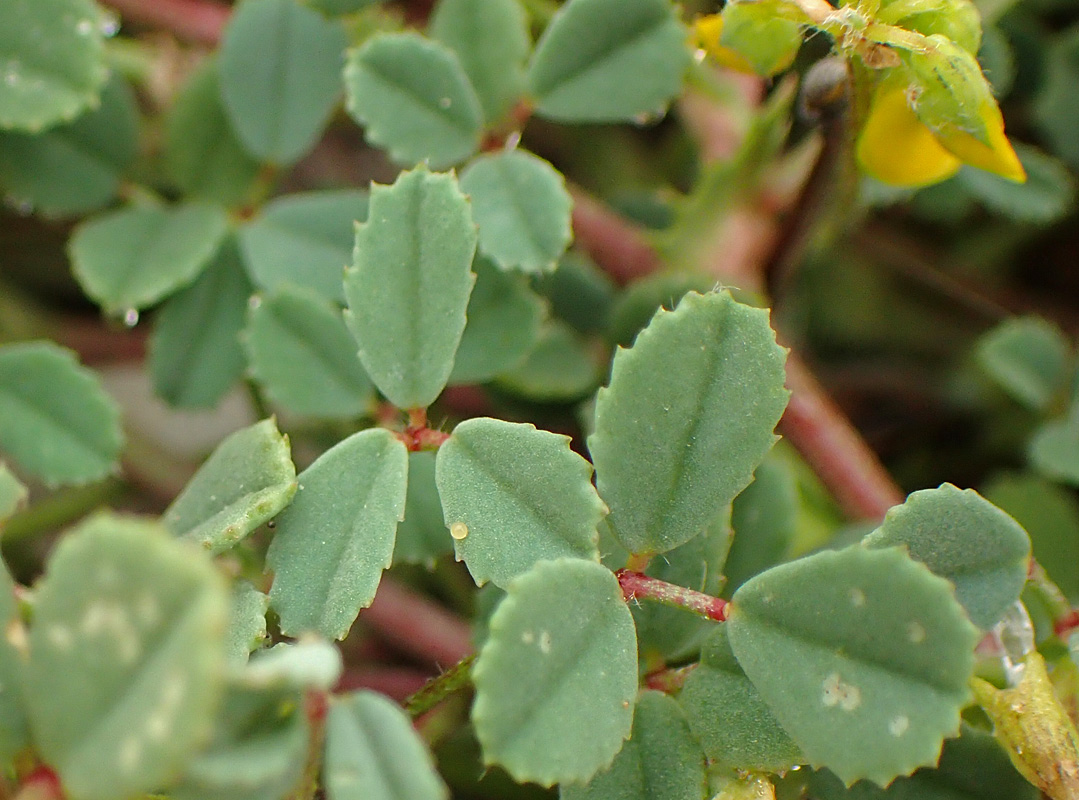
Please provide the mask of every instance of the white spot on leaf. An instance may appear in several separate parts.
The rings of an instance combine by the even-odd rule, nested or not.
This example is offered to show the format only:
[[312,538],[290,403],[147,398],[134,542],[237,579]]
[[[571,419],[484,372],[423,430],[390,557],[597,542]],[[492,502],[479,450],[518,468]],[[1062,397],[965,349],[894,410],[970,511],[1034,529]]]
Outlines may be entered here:
[[850,590],[850,598],[851,602],[854,607],[861,607],[865,605],[866,599],[865,591],[857,587]]
[[907,633],[909,641],[916,644],[925,641],[927,633],[923,625],[916,621],[911,621],[907,627]]
[[540,650],[543,654],[549,654],[551,650],[552,642],[550,633],[545,630],[540,633],[538,646]]
[[888,729],[892,736],[896,737],[900,737],[909,729],[910,721],[908,717],[904,715],[899,715],[892,719],[889,723]]
[[829,708],[838,706],[841,710],[851,711],[857,708],[861,703],[861,693],[858,687],[843,681],[838,673],[832,673],[822,682],[821,704]]

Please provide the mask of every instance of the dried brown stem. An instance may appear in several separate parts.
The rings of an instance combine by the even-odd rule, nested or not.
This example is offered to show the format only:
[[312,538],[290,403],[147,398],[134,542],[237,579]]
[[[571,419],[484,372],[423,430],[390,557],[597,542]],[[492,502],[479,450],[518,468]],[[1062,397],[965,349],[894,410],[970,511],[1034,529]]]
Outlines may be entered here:
[[211,0],[101,0],[104,4],[118,11],[124,20],[171,32],[179,38],[206,45],[215,45],[220,41],[223,29],[231,13],[231,6]]

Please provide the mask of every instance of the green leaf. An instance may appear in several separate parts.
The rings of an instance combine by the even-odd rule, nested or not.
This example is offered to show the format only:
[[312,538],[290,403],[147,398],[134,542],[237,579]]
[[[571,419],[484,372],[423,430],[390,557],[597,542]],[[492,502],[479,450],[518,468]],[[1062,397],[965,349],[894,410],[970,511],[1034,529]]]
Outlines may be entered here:
[[795,537],[799,507],[798,487],[789,466],[782,460],[770,454],[755,471],[753,482],[733,500],[731,520],[734,536],[724,567],[726,577],[725,596],[729,596],[750,578],[784,559]]
[[1027,175],[1025,183],[1017,183],[992,173],[966,166],[957,174],[957,180],[987,208],[1017,221],[1046,225],[1066,215],[1073,207],[1075,184],[1067,168],[1058,160],[1031,146],[1015,143],[1014,149]]
[[408,453],[408,481],[404,519],[398,524],[392,564],[407,563],[421,563],[430,568],[438,558],[453,551],[453,541],[444,523],[441,503],[435,478],[436,470],[436,453],[431,451],[418,451]]
[[1079,168],[1079,140],[1075,135],[1079,119],[1079,109],[1073,101],[1074,89],[1079,78],[1079,29],[1072,27],[1063,33],[1049,48],[1046,59],[1046,76],[1033,106],[1035,120],[1047,139],[1053,153],[1060,157],[1074,169]]
[[547,118],[571,122],[607,122],[632,121],[639,116],[660,113],[681,88],[683,76],[690,63],[687,33],[673,5],[666,0],[569,0],[554,17],[538,43],[529,68],[528,80],[536,101],[536,113]]
[[1050,577],[1073,602],[1079,601],[1079,503],[1072,492],[1032,474],[1011,474],[998,477],[985,487],[984,494],[988,499],[1014,517],[1027,531],[1031,537],[1034,556]]
[[1028,452],[1031,465],[1039,472],[1047,477],[1072,486],[1079,486],[1079,398],[1077,398],[1073,409],[1065,418],[1048,422],[1041,426],[1029,443]]
[[[723,585],[723,565],[731,540],[730,513],[725,508],[700,534],[684,544],[651,561],[645,571],[649,576],[715,596]],[[715,623],[688,613],[683,609],[647,601],[630,605],[637,631],[640,652],[644,663],[679,663],[695,655],[700,648],[702,640],[714,629]]]
[[225,31],[220,50],[220,82],[225,108],[241,141],[254,156],[277,164],[291,164],[314,147],[340,95],[340,71],[347,38],[342,26],[291,0],[248,0],[238,6]]
[[29,742],[22,677],[26,666],[25,659],[26,653],[17,649],[14,643],[25,636],[15,595],[15,585],[4,563],[0,560],[0,624],[6,635],[0,637],[0,768],[7,770],[12,760]]
[[238,139],[226,114],[221,96],[219,70],[216,58],[206,60],[192,73],[168,110],[165,121],[164,160],[170,176],[186,195],[230,206],[240,205],[250,196],[260,163],[248,154]]
[[30,631],[30,663],[25,675],[27,704],[35,744],[44,759],[58,772],[67,794],[84,800],[113,800],[147,793],[171,782],[208,735],[221,688],[229,598],[222,578],[208,558],[189,545],[171,539],[156,523],[102,514],[90,519],[60,540],[37,592],[33,624]]
[[372,5],[382,2],[382,0],[303,0],[306,5],[313,7],[326,14],[333,15],[341,15],[354,13]]
[[455,52],[478,98],[488,125],[494,124],[507,114],[525,91],[524,63],[531,47],[527,16],[519,0],[439,0],[430,21],[429,35]]
[[196,542],[215,553],[230,549],[249,533],[276,514],[290,502],[296,490],[295,469],[291,460],[288,439],[277,431],[274,420],[269,419],[235,432],[222,441],[163,515],[163,521],[174,534]]
[[1056,326],[1041,317],[1030,316],[1010,319],[1000,324],[980,339],[975,354],[979,366],[1003,389],[1014,399],[1032,410],[1044,410],[1068,381],[1071,370],[1069,341]]
[[228,627],[226,634],[226,651],[229,664],[235,666],[242,666],[247,663],[250,653],[258,647],[267,637],[267,626],[266,615],[269,605],[269,598],[247,581],[238,581],[233,587],[231,597],[231,609]]
[[674,699],[655,691],[644,691],[638,699],[631,736],[617,756],[609,769],[598,774],[585,786],[562,785],[560,800],[689,800],[703,797],[706,784],[703,751],[690,731],[682,710]]
[[340,680],[343,667],[340,651],[333,644],[317,638],[306,637],[297,643],[282,642],[252,655],[246,666],[237,679],[241,685],[254,689],[269,690],[330,691]]
[[33,133],[55,124],[68,121],[95,104],[107,77],[100,11],[91,0],[5,0],[0,11],[0,129],[24,130]]
[[472,262],[477,281],[470,296],[466,314],[467,320],[449,380],[450,384],[483,383],[519,365],[536,345],[540,335],[540,328],[545,311],[543,303],[529,287],[524,277],[503,272],[482,256]]
[[572,200],[566,188],[563,176],[547,162],[521,149],[480,156],[472,161],[461,175],[461,188],[471,199],[474,217],[479,227],[479,250],[504,269],[520,269],[527,272],[552,271],[572,238],[570,219]]
[[367,220],[368,192],[350,189],[291,194],[277,198],[266,205],[259,216],[241,228],[240,235],[246,265],[254,283],[265,291],[274,291],[286,284],[310,288],[334,303],[344,304],[343,271],[351,259],[356,223]]
[[571,251],[562,258],[554,272],[536,276],[533,282],[534,289],[548,300],[553,316],[565,321],[577,331],[587,334],[604,332],[607,328],[610,309],[617,289],[612,279],[591,261],[577,252]]
[[715,629],[702,650],[700,664],[691,672],[679,697],[694,735],[700,742],[708,758],[722,765],[744,771],[782,772],[804,761],[804,756],[738,664],[730,645],[727,625],[722,625]]
[[244,339],[253,377],[261,383],[268,397],[276,404],[297,415],[316,417],[355,417],[369,410],[373,397],[373,387],[356,355],[354,341],[346,327],[340,310],[312,291],[283,285],[276,293],[264,298],[250,310]]
[[542,402],[562,402],[578,400],[594,391],[599,381],[598,366],[582,337],[578,336],[569,326],[559,320],[550,320],[542,327],[535,345],[517,366],[498,375],[496,381],[499,387],[529,399]]
[[386,429],[374,428],[354,434],[322,455],[298,477],[299,490],[293,503],[278,517],[276,533],[267,555],[267,565],[276,573],[270,595],[272,605],[280,616],[281,631],[290,636],[313,630],[331,638],[344,638],[360,610],[372,602],[383,570],[390,566],[397,523],[404,516],[408,463],[406,447]]
[[68,216],[90,212],[107,204],[115,197],[123,173],[136,158],[138,145],[138,113],[133,92],[121,78],[114,78],[103,88],[100,106],[83,114],[69,124],[57,126],[38,134],[0,132],[0,185],[8,196],[48,216]]
[[331,705],[327,721],[323,782],[329,800],[449,800],[449,791],[436,771],[433,758],[402,709],[387,698],[374,692],[362,691],[335,698]]
[[382,33],[372,37],[361,47],[350,53],[344,75],[346,88],[347,109],[352,117],[365,128],[365,137],[371,144],[384,149],[395,162],[409,164],[424,162],[437,170],[460,162],[478,150],[482,131],[482,108],[461,63],[450,48],[414,33]]
[[157,393],[173,406],[183,408],[212,408],[243,374],[245,359],[239,335],[243,328],[252,288],[243,269],[237,245],[233,238],[229,237],[194,283],[169,298],[154,319],[154,328],[150,343],[149,366]]
[[192,203],[170,208],[151,206],[133,206],[96,216],[77,226],[68,246],[75,276],[86,293],[110,313],[117,314],[151,305],[178,289],[192,282],[209,263],[226,235],[227,219],[223,209],[208,204]]
[[728,624],[733,654],[774,714],[814,766],[827,766],[848,784],[865,777],[882,785],[918,767],[936,762],[943,738],[958,732],[961,708],[969,701],[968,683],[974,664],[973,649],[980,635],[954,597],[952,585],[912,560],[898,548],[874,549],[855,546],[839,551],[828,551],[770,569],[745,583],[733,597]]
[[596,428],[589,441],[600,494],[611,509],[610,524],[617,537],[633,552],[665,552],[694,537],[750,482],[754,470],[775,441],[773,431],[786,404],[784,349],[777,345],[765,311],[737,303],[726,291],[709,295],[687,294],[674,312],[659,311],[631,349],[616,352],[609,387],[600,390],[596,407]]
[[985,631],[991,628],[1018,598],[1026,580],[1031,544],[1026,532],[1014,519],[972,490],[961,490],[947,483],[938,488],[911,493],[904,503],[891,509],[878,529],[865,537],[863,544],[870,548],[904,546],[912,558],[925,564],[932,572],[954,583],[956,596],[973,622]]
[[473,669],[476,696],[471,715],[486,765],[502,765],[518,781],[530,781],[549,786],[557,782],[582,782],[610,763],[630,733],[637,690],[637,652],[633,621],[613,573],[597,563],[575,559],[544,560],[514,581],[490,621],[490,632]]
[[591,482],[592,466],[569,448],[570,438],[537,429],[532,425],[487,418],[473,418],[460,424],[438,450],[436,475],[445,521],[453,536],[457,559],[464,561],[478,586],[490,580],[503,589],[516,576],[530,569],[539,560],[563,556],[598,560],[598,524],[606,511]]
[[282,800],[300,783],[307,759],[310,735],[301,697],[297,691],[261,691],[235,687],[224,697],[210,744],[189,763],[179,786],[170,791],[168,796],[174,800]]
[[476,246],[476,234],[467,199],[462,195],[452,174],[431,173],[424,167],[401,174],[392,186],[375,185],[371,193],[369,221],[357,229],[354,265],[345,272],[345,292],[349,307],[345,319],[359,345],[359,358],[379,390],[398,408],[422,408],[432,404],[447,383],[466,320],[466,310],[474,279],[470,269]]
[[47,342],[32,342],[0,346],[0,447],[24,470],[52,486],[65,483],[82,483],[102,478],[115,468],[123,440],[118,410],[93,372],[79,365],[74,354]]
[[15,513],[18,509],[25,505],[28,497],[28,490],[11,472],[5,463],[0,460],[0,524]]
[[626,347],[631,346],[639,332],[646,327],[659,309],[673,310],[687,292],[707,293],[714,282],[699,273],[669,272],[664,271],[646,277],[630,284],[614,303],[610,315],[608,341]]
[[945,740],[938,766],[934,768],[921,768],[908,777],[899,777],[884,790],[867,781],[861,781],[848,788],[833,774],[826,770],[815,772],[810,778],[812,796],[817,800],[1036,800],[1042,795],[1015,770],[1004,751],[991,734],[964,725],[961,737]]

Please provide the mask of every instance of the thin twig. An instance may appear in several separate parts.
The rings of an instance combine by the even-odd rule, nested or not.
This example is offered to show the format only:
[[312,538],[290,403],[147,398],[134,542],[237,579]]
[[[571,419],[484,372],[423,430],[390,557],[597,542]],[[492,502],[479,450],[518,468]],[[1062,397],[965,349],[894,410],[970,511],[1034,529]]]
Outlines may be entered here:
[[404,709],[414,718],[418,717],[433,708],[450,695],[467,686],[471,683],[471,671],[475,658],[473,654],[460,661],[452,667],[430,681],[404,701]]
[[712,621],[725,621],[727,617],[728,603],[723,599],[663,581],[640,572],[623,569],[615,573],[626,602],[630,602],[645,598],[673,607],[680,608]]
[[205,45],[216,45],[220,41],[224,27],[231,13],[231,6],[211,0],[102,0],[103,4],[107,5],[119,12],[124,20],[168,31],[180,38]]

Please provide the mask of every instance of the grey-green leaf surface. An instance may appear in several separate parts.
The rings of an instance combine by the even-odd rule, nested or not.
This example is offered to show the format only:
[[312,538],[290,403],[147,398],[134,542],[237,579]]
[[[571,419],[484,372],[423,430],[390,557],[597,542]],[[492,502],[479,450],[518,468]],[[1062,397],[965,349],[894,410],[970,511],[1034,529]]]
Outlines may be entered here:
[[453,551],[453,541],[444,523],[442,508],[435,479],[436,463],[436,453],[431,451],[409,452],[408,482],[404,518],[398,523],[392,563],[420,563],[430,568],[438,558]]
[[882,785],[919,767],[936,763],[943,739],[959,732],[960,711],[969,700],[968,682],[974,666],[973,648],[981,636],[955,599],[953,586],[896,548],[872,549],[856,545],[840,551],[827,551],[773,568],[746,582],[733,597],[728,624],[731,647],[738,661],[777,719],[814,766],[827,766],[848,784],[864,778]]
[[221,691],[225,653],[224,638],[228,612],[228,594],[222,578],[209,559],[190,544],[174,540],[155,522],[100,514],[83,523],[59,542],[36,593],[35,617],[30,632],[30,661],[25,678],[27,705],[34,742],[44,759],[57,771],[68,795],[83,800],[104,800],[141,795],[171,782],[200,745],[206,741]]
[[436,770],[433,758],[405,712],[385,696],[368,690],[333,698],[326,723],[326,739],[323,779],[328,800],[449,800],[449,791]]
[[927,565],[931,571],[955,584],[956,596],[974,623],[984,630],[990,629],[1018,598],[1026,579],[1031,546],[1027,533],[1014,519],[972,490],[963,490],[946,483],[938,488],[913,492],[903,504],[890,509],[880,527],[865,537],[863,544],[868,547],[904,546],[914,559]]
[[168,298],[154,320],[154,328],[150,343],[149,368],[156,392],[172,406],[183,408],[212,408],[242,376],[246,362],[240,336],[244,325],[252,287],[243,269],[236,241],[230,236],[218,250],[211,262],[194,283]]
[[218,446],[163,515],[163,521],[174,534],[196,542],[215,553],[228,549],[287,505],[296,491],[295,468],[291,460],[288,438],[279,433],[274,420],[267,419],[229,435]]
[[251,652],[261,645],[267,636],[267,626],[266,615],[269,605],[269,597],[256,589],[250,582],[240,580],[236,582],[232,589],[229,622],[226,634],[226,654],[230,666],[242,666],[247,662]]
[[345,73],[347,108],[351,116],[364,127],[365,139],[385,150],[394,161],[408,165],[424,162],[436,169],[460,163],[479,148],[483,120],[480,103],[458,58],[448,47],[413,33],[386,33],[373,36],[364,45],[350,53]]
[[536,100],[536,113],[547,118],[571,122],[602,122],[631,121],[639,116],[660,113],[681,88],[682,78],[690,62],[687,34],[673,5],[667,0],[569,0],[556,14],[538,42],[528,72],[529,85]]
[[958,181],[986,207],[1016,221],[1046,225],[1067,214],[1073,207],[1075,183],[1067,167],[1055,158],[1029,145],[1016,142],[1015,151],[1027,175],[1026,181],[1020,184],[991,173],[970,167],[963,167],[956,177]]
[[404,515],[409,460],[404,445],[386,429],[374,428],[354,434],[323,454],[298,477],[299,490],[291,505],[279,516],[275,535],[267,555],[267,563],[276,575],[270,592],[271,604],[280,616],[281,630],[289,636],[312,630],[331,638],[344,638],[360,610],[372,602],[383,570],[390,566],[397,523]]
[[428,32],[431,37],[452,49],[457,56],[478,98],[488,125],[496,123],[507,114],[525,91],[524,63],[531,47],[527,15],[519,0],[440,0],[431,17]]
[[476,246],[476,234],[468,203],[452,174],[431,173],[423,167],[401,174],[392,186],[375,185],[371,192],[369,220],[357,229],[354,265],[345,272],[346,321],[359,346],[359,357],[376,386],[395,405],[402,409],[423,408],[433,403],[447,383],[466,321],[466,311],[474,277],[470,269]]
[[[718,595],[724,584],[724,562],[731,543],[730,512],[725,508],[698,536],[659,557],[652,559],[645,571],[649,576],[711,595]],[[689,613],[684,610],[645,600],[630,606],[636,624],[640,655],[645,663],[680,663],[696,654],[703,640],[716,624]]]
[[679,697],[692,730],[709,758],[724,766],[749,771],[782,772],[804,761],[805,757],[775,716],[737,662],[731,649],[726,625],[720,625],[711,635],[702,650],[700,663],[690,674]]
[[453,533],[457,558],[464,561],[478,586],[490,580],[504,589],[514,577],[529,570],[539,560],[564,556],[598,560],[597,526],[606,511],[591,482],[592,469],[589,463],[570,449],[568,437],[536,429],[533,425],[478,417],[461,423],[437,451],[436,478],[446,524]]
[[541,326],[537,341],[520,363],[496,376],[495,381],[499,387],[533,401],[546,402],[566,402],[581,399],[593,392],[600,381],[599,366],[589,349],[587,341],[565,323],[557,319],[548,321]]
[[537,276],[532,283],[537,292],[548,300],[553,316],[563,320],[579,332],[587,334],[601,333],[606,330],[613,300],[617,291],[614,281],[588,258],[575,251],[570,251],[560,261],[554,272]]
[[253,281],[264,291],[274,291],[286,284],[309,288],[332,302],[344,305],[343,272],[351,258],[355,234],[355,224],[367,219],[368,200],[366,191],[347,189],[290,194],[274,199],[264,207],[259,215],[240,229],[240,236],[246,265]]
[[595,562],[566,558],[541,562],[514,581],[490,621],[490,631],[472,672],[477,694],[471,715],[485,763],[501,765],[517,780],[549,786],[557,782],[582,782],[610,764],[631,732],[633,709],[638,687],[636,639],[632,619],[614,574]]
[[1079,395],[1073,401],[1072,408],[1064,418],[1050,421],[1040,427],[1030,441],[1028,448],[1028,455],[1032,466],[1040,473],[1054,480],[1073,486],[1079,486]]
[[0,129],[21,130],[36,133],[52,125],[70,120],[95,104],[108,73],[105,61],[104,37],[101,28],[101,13],[92,0],[7,0],[0,8],[0,83]]
[[238,6],[225,31],[220,50],[220,79],[225,108],[240,139],[253,156],[278,164],[291,164],[314,146],[340,96],[340,75],[347,38],[342,26],[291,0],[249,0]]
[[724,573],[727,579],[724,595],[728,597],[749,578],[780,562],[787,553],[794,538],[799,507],[798,487],[789,465],[772,451],[755,471],[753,482],[734,499],[732,506],[731,524],[734,530],[734,539],[724,566]]
[[899,777],[884,790],[867,781],[860,781],[849,787],[828,770],[820,770],[810,776],[809,783],[815,800],[1035,800],[1043,795],[1015,770],[1007,754],[992,734],[964,725],[961,737],[945,740],[937,767],[921,768],[908,777]]
[[107,204],[115,197],[123,173],[136,157],[138,145],[138,114],[133,91],[120,77],[114,77],[102,90],[100,106],[81,115],[69,124],[56,126],[40,133],[0,132],[0,185],[7,196],[48,216],[67,216],[89,212]]
[[485,258],[477,257],[473,264],[476,282],[469,299],[466,315],[467,320],[449,380],[450,384],[483,383],[521,364],[538,341],[545,310],[542,301],[529,287],[525,277],[504,272]]
[[609,386],[600,390],[596,406],[596,430],[588,439],[601,496],[611,509],[610,523],[615,534],[631,552],[665,552],[694,537],[750,482],[753,472],[775,441],[773,430],[786,405],[784,349],[777,345],[765,310],[739,304],[726,292],[705,295],[688,293],[674,311],[659,311],[631,348],[616,352]]
[[303,699],[297,691],[253,690],[242,687],[230,687],[223,701],[216,722],[213,739],[187,766],[180,784],[168,793],[175,800],[281,800],[300,784],[307,758],[310,733],[303,707]]
[[690,730],[683,712],[677,701],[658,691],[644,691],[638,699],[630,738],[616,757],[609,769],[596,775],[585,785],[566,784],[561,787],[560,800],[702,800],[706,789],[704,754]]
[[168,110],[165,121],[164,160],[170,176],[187,195],[229,206],[239,205],[250,196],[260,164],[243,148],[226,114],[221,96],[218,64],[215,58],[206,60],[192,73]]
[[22,685],[22,674],[25,669],[26,652],[21,652],[14,646],[15,634],[25,635],[15,595],[15,586],[5,564],[0,560],[0,623],[7,635],[0,637],[0,766],[6,769],[17,753],[28,744],[28,732]]
[[0,460],[0,523],[10,517],[26,503],[28,496],[28,490],[12,473],[9,468],[4,462]]
[[123,440],[118,410],[94,373],[78,364],[74,353],[47,342],[30,342],[0,346],[0,448],[25,471],[43,480],[50,486],[67,483],[82,483],[102,478],[115,468]]
[[479,250],[503,269],[518,269],[528,272],[552,271],[572,239],[570,219],[572,200],[566,188],[563,176],[546,161],[523,150],[511,150],[481,156],[473,160],[461,174],[461,188],[471,199],[474,217],[479,228]]
[[1051,578],[1073,602],[1079,601],[1079,502],[1072,491],[1031,473],[999,475],[984,488],[983,493],[991,501],[1016,519],[1031,536],[1034,556]]
[[209,263],[226,235],[227,219],[223,209],[209,204],[191,203],[171,208],[152,206],[131,206],[88,219],[76,228],[68,246],[75,276],[86,293],[111,313],[117,314],[151,305],[176,290],[192,282]]
[[1047,407],[1059,391],[1067,384],[1070,371],[1070,347],[1067,339],[1057,327],[1043,318],[1031,316],[1010,319],[1000,324],[980,339],[974,354],[979,366],[1005,391],[1014,399],[1033,410],[1041,410]]
[[297,415],[308,417],[355,417],[368,410],[373,400],[373,387],[356,354],[354,341],[345,325],[340,309],[311,290],[284,285],[276,293],[264,298],[250,310],[244,340],[252,374],[275,404]]

